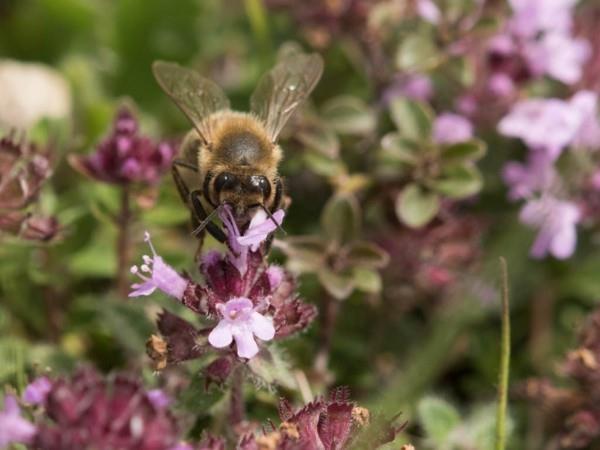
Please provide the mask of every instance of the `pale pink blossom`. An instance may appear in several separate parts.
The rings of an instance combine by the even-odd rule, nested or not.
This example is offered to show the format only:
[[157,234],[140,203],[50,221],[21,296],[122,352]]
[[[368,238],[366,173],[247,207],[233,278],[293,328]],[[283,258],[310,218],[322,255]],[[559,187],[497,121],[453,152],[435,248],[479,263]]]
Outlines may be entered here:
[[221,316],[221,320],[208,336],[209,343],[216,348],[223,348],[228,346],[235,340],[238,356],[244,358],[250,359],[258,353],[259,349],[254,337],[255,336],[264,341],[268,341],[274,338],[275,332],[272,320],[255,311],[252,303],[250,299],[243,297],[239,297],[230,299],[227,303],[216,305]]
[[452,144],[469,140],[473,137],[473,126],[471,122],[463,116],[449,112],[443,113],[436,118],[433,125],[433,137],[434,141],[440,144]]
[[569,103],[558,99],[544,99],[536,98],[521,101],[515,104],[507,116],[501,119],[497,129],[502,135],[521,138],[530,148],[546,150],[552,159],[557,159],[564,147],[570,144],[580,126],[581,121],[580,116]]
[[20,411],[16,398],[12,395],[6,395],[4,399],[4,409],[0,411],[0,449],[3,449],[14,443],[30,444],[36,432],[36,427],[27,420],[22,417]]
[[286,213],[281,209],[272,214],[272,218],[267,215],[264,210],[257,210],[250,222],[246,231],[242,234],[239,230],[229,206],[225,205],[220,210],[219,215],[224,224],[228,234],[228,243],[231,251],[228,255],[231,261],[238,269],[243,276],[247,269],[247,260],[249,251],[256,252],[259,247],[276,228],[280,226]]
[[536,193],[550,190],[557,181],[558,177],[554,165],[554,161],[543,151],[537,151],[533,150],[529,152],[527,162],[523,164],[515,161],[511,161],[506,164],[503,169],[503,177],[504,181],[509,188],[509,198],[513,200],[529,198]]
[[539,198],[528,201],[522,209],[520,215],[520,220],[530,227],[539,229],[538,233],[530,252],[531,256],[537,259],[544,258],[548,253],[558,259],[565,259],[571,257],[575,250],[577,238],[576,226],[580,219],[580,212],[576,204],[568,201],[561,200],[546,194]]
[[591,149],[595,150],[600,149],[600,123],[598,115],[598,94],[592,91],[584,90],[576,93],[570,100],[570,104],[580,116],[580,124],[572,144],[574,147]]
[[530,70],[535,74],[548,76],[569,85],[573,84],[580,80],[583,70],[583,66],[590,56],[591,50],[590,43],[583,39],[574,38],[567,34],[552,32],[547,33],[538,40],[526,44],[524,48],[524,55],[528,63]]
[[145,232],[144,239],[149,245],[153,256],[143,255],[143,264],[139,266],[132,266],[131,272],[141,278],[143,282],[134,284],[132,286],[133,291],[129,293],[129,297],[146,296],[151,294],[157,289],[172,297],[181,300],[189,281],[183,277],[174,269],[165,263],[162,257],[157,254],[151,242],[149,233]]
[[48,394],[52,388],[52,383],[47,377],[43,376],[36,379],[27,386],[23,394],[23,400],[28,403],[34,405],[40,405],[44,403]]
[[424,20],[434,25],[439,23],[441,18],[441,13],[439,8],[433,0],[417,0],[416,6],[418,15]]

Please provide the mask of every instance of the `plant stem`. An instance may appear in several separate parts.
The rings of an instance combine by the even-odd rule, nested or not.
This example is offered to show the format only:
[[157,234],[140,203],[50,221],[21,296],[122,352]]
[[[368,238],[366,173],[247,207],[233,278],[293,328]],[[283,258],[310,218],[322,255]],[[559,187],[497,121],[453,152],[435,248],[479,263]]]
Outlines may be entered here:
[[234,370],[232,374],[231,381],[230,404],[229,419],[230,425],[235,426],[244,420],[245,416],[245,410],[243,388],[243,367],[239,364]]
[[314,361],[314,368],[317,374],[325,376],[328,368],[332,343],[336,324],[340,306],[340,301],[334,298],[325,292],[323,292],[320,313],[319,348]]
[[126,296],[129,289],[129,274],[130,254],[129,229],[132,216],[130,202],[130,194],[129,187],[126,185],[122,187],[121,193],[120,210],[117,219],[117,227],[118,231],[117,246],[116,250],[117,254],[117,272],[116,276],[117,288],[118,293],[122,296]]
[[507,264],[505,259],[500,257],[502,293],[501,291],[502,311],[501,310],[502,319],[501,354],[500,364],[497,407],[496,438],[496,450],[504,450],[506,445],[506,416],[510,361],[510,323],[509,290]]

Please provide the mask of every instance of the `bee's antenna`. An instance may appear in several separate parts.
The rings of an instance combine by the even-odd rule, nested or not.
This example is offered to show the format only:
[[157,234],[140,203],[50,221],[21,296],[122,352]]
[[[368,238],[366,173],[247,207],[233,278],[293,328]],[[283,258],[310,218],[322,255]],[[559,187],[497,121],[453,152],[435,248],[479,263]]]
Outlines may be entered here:
[[223,205],[218,205],[218,207],[213,210],[192,232],[192,236],[198,237],[201,231],[205,228],[215,215],[219,212],[220,208]]
[[252,205],[253,206],[261,207],[261,209],[265,212],[272,222],[276,225],[277,229],[281,230],[284,234],[288,234],[286,232],[281,226],[275,219],[270,211],[266,208],[264,204],[260,203],[256,203],[258,204]]

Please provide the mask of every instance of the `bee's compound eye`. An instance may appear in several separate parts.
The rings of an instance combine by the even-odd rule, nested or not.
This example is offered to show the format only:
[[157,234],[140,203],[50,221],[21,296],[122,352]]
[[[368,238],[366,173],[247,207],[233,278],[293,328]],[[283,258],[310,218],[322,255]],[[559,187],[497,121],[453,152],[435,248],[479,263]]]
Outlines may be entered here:
[[250,177],[250,181],[252,185],[256,190],[260,191],[265,199],[269,197],[271,192],[271,185],[269,181],[265,176],[259,175],[255,175]]
[[237,177],[231,173],[223,172],[217,176],[214,183],[214,187],[217,192],[220,192],[227,189],[232,189],[236,185],[237,181]]

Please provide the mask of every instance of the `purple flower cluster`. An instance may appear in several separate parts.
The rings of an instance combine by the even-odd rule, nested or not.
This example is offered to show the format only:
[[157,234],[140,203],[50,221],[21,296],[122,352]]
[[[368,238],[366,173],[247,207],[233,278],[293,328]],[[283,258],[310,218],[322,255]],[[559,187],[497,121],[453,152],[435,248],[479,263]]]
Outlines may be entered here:
[[167,409],[169,400],[161,390],[145,391],[138,380],[123,374],[105,379],[92,369],[79,369],[72,377],[52,380],[46,377],[38,378],[27,387],[23,395],[23,402],[42,411],[35,414],[35,423],[30,422],[22,416],[15,397],[10,395],[5,398],[4,410],[0,414],[0,449],[11,443],[23,443],[40,450],[115,450],[119,449],[136,450],[175,450],[179,440],[179,429],[173,417]]
[[148,137],[139,134],[139,125],[137,120],[130,109],[124,106],[118,110],[113,123],[113,128],[108,137],[101,142],[93,154],[86,156],[79,156],[71,155],[69,161],[74,168],[86,175],[99,181],[115,184],[142,183],[151,185],[157,183],[162,175],[170,169],[171,162],[176,152],[176,147],[167,141],[155,142]]
[[498,129],[501,134],[522,139],[529,149],[526,163],[510,162],[504,168],[504,179],[509,188],[509,199],[514,200],[524,199],[526,203],[521,212],[521,221],[527,225],[540,230],[531,252],[533,257],[542,258],[548,253],[559,259],[569,258],[573,253],[576,245],[576,226],[581,219],[581,213],[577,201],[567,197],[561,178],[556,167],[556,162],[567,146],[576,151],[595,151],[600,149],[600,124],[597,107],[598,95],[590,91],[579,91],[568,100],[535,98],[521,101],[515,104],[510,112],[499,122]]
[[175,363],[198,357],[207,351],[207,344],[222,351],[221,356],[207,372],[214,371],[214,378],[220,381],[226,377],[231,367],[231,357],[236,354],[240,358],[250,359],[261,351],[256,339],[263,342],[286,337],[307,327],[316,315],[316,307],[304,303],[296,296],[294,279],[280,267],[266,264],[261,243],[281,224],[284,214],[282,210],[275,212],[271,219],[262,211],[258,211],[242,233],[238,227],[227,205],[219,213],[228,233],[228,251],[225,255],[213,250],[202,256],[199,269],[206,283],[200,284],[180,275],[163,261],[151,245],[153,256],[144,256],[144,264],[131,270],[142,278],[143,283],[133,285],[132,297],[148,295],[157,289],[176,299],[196,313],[215,321],[215,326],[200,330],[177,316],[164,312],[157,321],[162,338],[154,337],[149,343],[149,352],[159,369],[168,363]]
[[488,82],[490,90],[500,96],[511,95],[518,85],[531,79],[547,76],[569,85],[576,83],[581,78],[583,67],[590,54],[590,45],[586,40],[573,37],[572,17],[575,0],[558,0],[554,1],[536,0],[509,0],[513,13],[504,30],[490,41],[488,51],[488,63],[492,72]]

